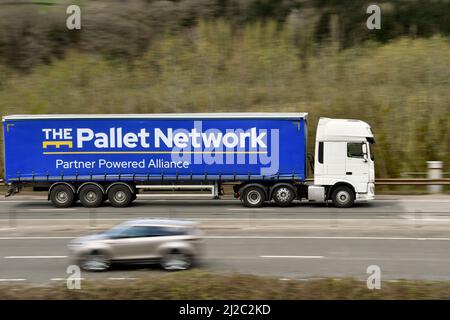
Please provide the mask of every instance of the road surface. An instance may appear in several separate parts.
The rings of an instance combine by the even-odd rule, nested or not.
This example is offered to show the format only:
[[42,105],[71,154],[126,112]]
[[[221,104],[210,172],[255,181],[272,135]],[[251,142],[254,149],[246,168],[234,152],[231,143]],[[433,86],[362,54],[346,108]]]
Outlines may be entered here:
[[[67,209],[53,209],[45,200],[37,199],[9,198],[0,202],[0,283],[46,283],[65,280],[68,263],[66,245],[75,236],[96,232],[125,220],[143,217],[183,218],[197,220],[205,231],[205,252],[201,268],[214,272],[234,272],[267,275],[288,280],[302,280],[320,277],[356,277],[365,280],[367,267],[374,264],[380,267],[383,279],[415,279],[450,280],[450,197],[416,197],[392,196],[367,204],[362,204],[350,209],[336,209],[331,207],[301,203],[289,208],[269,206],[257,209],[242,208],[239,202],[231,200],[212,201],[208,200],[140,200],[131,208],[118,209],[107,206],[95,209],[86,209],[79,206]],[[150,273],[157,274],[162,271],[155,267],[120,267],[104,273],[82,273],[82,278],[105,278],[111,281],[124,281]]]

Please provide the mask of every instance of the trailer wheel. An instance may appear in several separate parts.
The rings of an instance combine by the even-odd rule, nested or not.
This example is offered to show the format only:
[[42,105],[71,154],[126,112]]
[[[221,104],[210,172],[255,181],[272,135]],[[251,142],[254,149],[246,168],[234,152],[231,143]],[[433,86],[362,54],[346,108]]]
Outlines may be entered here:
[[50,195],[50,199],[52,203],[55,207],[61,208],[65,208],[69,207],[74,203],[75,197],[73,190],[67,185],[63,184],[59,184],[61,185],[57,185],[51,189]]
[[349,187],[345,186],[338,186],[333,190],[332,197],[332,201],[334,206],[340,208],[347,208],[353,206],[355,198],[354,192]]
[[279,186],[278,188],[277,186],[273,192],[273,196],[272,196],[274,200],[279,206],[284,207],[290,206],[295,197],[295,194],[293,190],[287,186]]
[[84,207],[95,208],[93,207],[98,207],[102,204],[103,200],[103,193],[101,189],[97,186],[93,184],[88,184],[84,186],[80,189],[79,196],[80,201]]
[[245,207],[261,207],[264,203],[266,199],[265,193],[263,189],[255,186],[256,187],[249,187],[245,189],[242,196],[242,200],[244,204]]
[[115,185],[110,188],[108,192],[108,199],[112,206],[117,207],[125,207],[129,205],[133,200],[133,195],[129,188],[127,186],[118,184],[120,185]]

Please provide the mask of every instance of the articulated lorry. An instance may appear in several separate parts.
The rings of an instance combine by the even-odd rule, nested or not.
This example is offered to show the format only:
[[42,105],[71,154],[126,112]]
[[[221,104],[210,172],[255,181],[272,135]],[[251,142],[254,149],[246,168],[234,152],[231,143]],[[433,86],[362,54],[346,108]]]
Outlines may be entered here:
[[[235,196],[247,207],[259,207],[271,200],[281,206],[288,206],[295,200],[306,200],[320,202],[331,202],[337,207],[351,207],[356,200],[370,200],[374,198],[374,160],[371,145],[375,142],[370,126],[363,121],[320,118],[316,133],[315,152],[307,153],[307,113],[196,113],[190,114],[68,115],[12,115],[3,117],[4,135],[4,179],[8,187],[7,196],[17,193],[24,187],[31,187],[35,190],[47,191],[49,200],[55,207],[69,207],[79,200],[84,207],[97,207],[107,200],[113,207],[126,207],[137,198],[138,193],[155,195],[159,191],[185,192],[195,190],[207,190],[213,198],[220,198],[226,185],[231,185]],[[307,169],[309,163],[314,172],[314,183],[307,183]]]

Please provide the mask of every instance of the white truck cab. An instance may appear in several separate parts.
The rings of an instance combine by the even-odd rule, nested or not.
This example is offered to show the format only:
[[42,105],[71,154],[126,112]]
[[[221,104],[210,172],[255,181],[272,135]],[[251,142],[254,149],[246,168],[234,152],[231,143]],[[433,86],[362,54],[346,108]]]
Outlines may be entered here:
[[374,157],[371,146],[374,142],[374,137],[370,126],[365,122],[358,120],[320,118],[317,129],[316,136],[314,171],[314,185],[308,188],[308,199],[315,201],[332,200],[334,205],[338,207],[348,207],[352,206],[355,200],[360,200],[365,201],[374,199],[374,184],[375,180]]

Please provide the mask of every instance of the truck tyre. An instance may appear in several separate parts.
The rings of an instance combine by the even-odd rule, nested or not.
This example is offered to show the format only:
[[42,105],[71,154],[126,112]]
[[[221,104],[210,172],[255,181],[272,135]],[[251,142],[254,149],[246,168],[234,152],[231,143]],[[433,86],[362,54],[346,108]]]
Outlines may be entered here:
[[339,186],[333,190],[332,197],[332,201],[334,206],[340,208],[347,208],[353,206],[355,198],[355,197],[354,193],[352,189],[346,186]]
[[242,197],[243,202],[245,207],[261,207],[264,203],[266,199],[265,193],[263,189],[255,186],[256,187],[249,187],[244,190]]
[[75,199],[75,195],[72,189],[72,188],[67,185],[63,184],[59,184],[61,185],[57,185],[51,189],[50,195],[50,199],[52,203],[55,207],[61,208],[65,208],[69,207],[74,203]]
[[282,207],[286,207],[291,205],[295,197],[295,194],[293,190],[287,186],[278,186],[280,187],[276,187],[273,191],[272,197],[276,204]]
[[84,207],[86,207],[93,208],[98,207],[102,204],[103,200],[103,193],[101,189],[97,186],[93,184],[89,184],[82,187],[79,193],[79,197],[80,201]]
[[108,192],[108,197],[109,201],[113,207],[127,207],[133,200],[133,195],[129,188],[127,186],[118,184],[120,185],[115,185],[110,188]]

